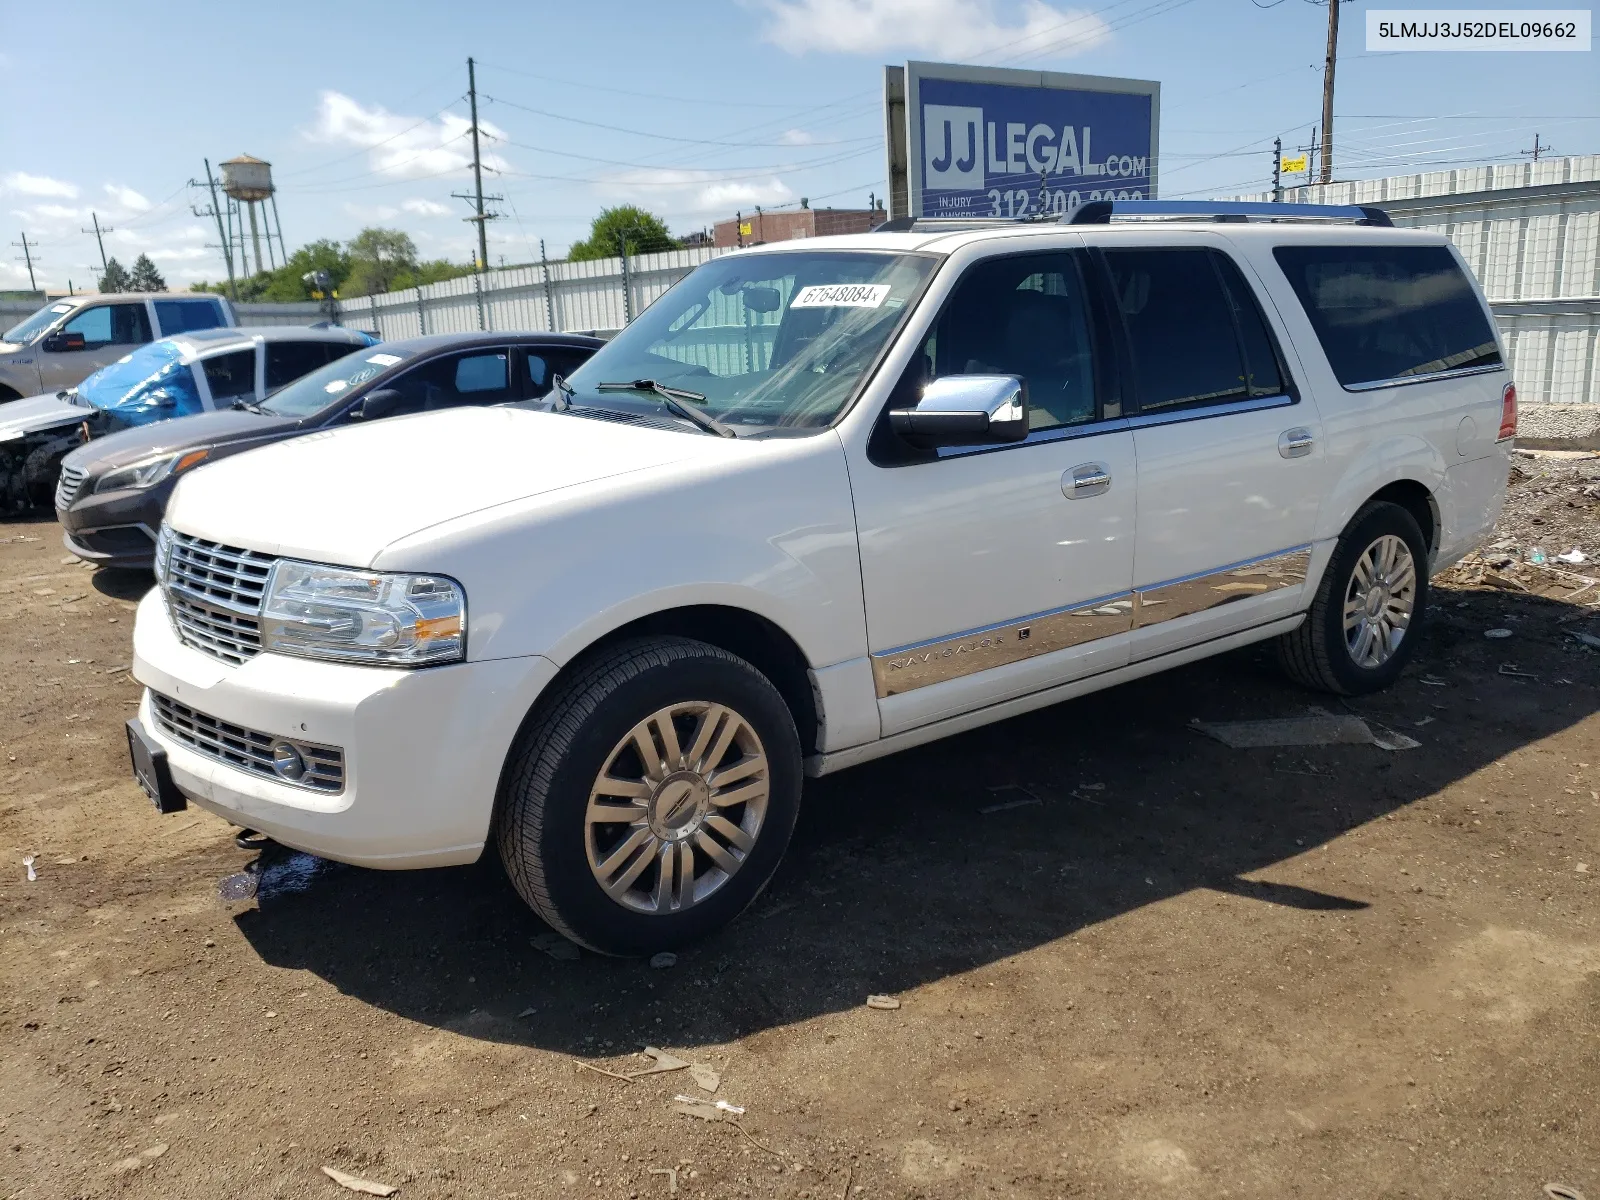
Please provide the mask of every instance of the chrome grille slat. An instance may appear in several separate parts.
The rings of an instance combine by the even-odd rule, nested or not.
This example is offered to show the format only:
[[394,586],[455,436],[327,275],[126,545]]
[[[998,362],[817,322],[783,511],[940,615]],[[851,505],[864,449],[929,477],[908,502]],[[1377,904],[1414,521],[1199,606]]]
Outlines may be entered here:
[[[253,730],[224,721],[194,709],[160,693],[151,691],[152,713],[161,732],[203,754],[234,767],[283,783],[325,793],[340,793],[344,787],[344,753],[338,748],[304,743]],[[274,770],[272,748],[278,741],[288,741],[300,751],[307,766],[306,774],[298,781],[285,779]]]
[[87,476],[86,469],[65,467],[61,470],[55,495],[55,507],[59,510],[68,508],[74,501]]
[[259,615],[267,580],[276,559],[269,555],[201,539],[169,529],[170,547],[160,579],[180,638],[188,645],[232,664],[241,664],[260,652]]

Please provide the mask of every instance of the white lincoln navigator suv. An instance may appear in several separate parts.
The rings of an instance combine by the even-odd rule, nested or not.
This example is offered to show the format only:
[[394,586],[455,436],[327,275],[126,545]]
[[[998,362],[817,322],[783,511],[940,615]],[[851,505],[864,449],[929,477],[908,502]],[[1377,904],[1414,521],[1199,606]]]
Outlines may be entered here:
[[[872,234],[766,245],[712,260],[691,273],[540,402],[434,411],[318,434],[200,467],[178,484],[158,543],[157,587],[139,605],[133,672],[146,690],[128,734],[136,775],[164,812],[193,802],[291,847],[374,868],[468,864],[493,842],[520,894],[555,929],[596,950],[630,955],[676,945],[715,929],[746,908],[775,870],[795,823],[805,775],[818,775],[1253,642],[1274,640],[1286,672],[1305,686],[1354,695],[1391,684],[1411,656],[1433,573],[1460,557],[1494,524],[1506,480],[1516,401],[1487,305],[1443,237],[1394,229],[1377,209],[1094,202],[1061,223],[907,222]],[[374,404],[413,372],[485,368],[374,358]]]

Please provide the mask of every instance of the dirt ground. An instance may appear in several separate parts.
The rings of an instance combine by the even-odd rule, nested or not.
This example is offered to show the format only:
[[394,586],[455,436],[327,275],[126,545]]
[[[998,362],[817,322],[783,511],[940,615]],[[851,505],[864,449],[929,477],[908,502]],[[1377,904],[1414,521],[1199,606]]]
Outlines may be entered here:
[[[402,875],[336,868],[269,850],[257,900],[224,901],[218,884],[257,858],[203,811],[159,817],[130,780],[122,723],[137,699],[127,668],[133,601],[151,581],[68,564],[50,520],[0,524],[0,1198],[346,1196],[322,1166],[401,1188],[401,1197],[1341,1197],[1543,1197],[1546,1183],[1600,1193],[1600,716],[1600,626],[1600,564],[1529,563],[1531,551],[1600,553],[1600,461],[1520,460],[1501,543],[1442,579],[1418,658],[1395,689],[1348,707],[1422,744],[1404,753],[1357,745],[1234,751],[1191,730],[1191,721],[1297,715],[1330,701],[1294,689],[1256,647],[813,782],[792,853],[754,912],[669,967],[545,953],[542,929],[492,866]],[[646,1043],[721,1073],[716,1096],[748,1110],[736,1121],[705,1122],[673,1111],[674,1094],[707,1095],[685,1069],[627,1082],[581,1066],[638,1071]],[[892,1012],[864,1006],[872,992],[900,1000]]]

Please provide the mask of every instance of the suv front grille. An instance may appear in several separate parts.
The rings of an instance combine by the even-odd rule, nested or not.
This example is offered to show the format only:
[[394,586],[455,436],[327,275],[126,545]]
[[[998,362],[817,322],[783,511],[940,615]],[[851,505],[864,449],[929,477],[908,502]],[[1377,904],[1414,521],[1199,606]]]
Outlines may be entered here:
[[[242,770],[281,782],[323,793],[340,793],[344,787],[344,765],[342,749],[283,739],[220,720],[152,690],[152,713],[161,732],[207,756]],[[298,779],[288,778],[274,767],[274,746],[292,745],[304,763],[305,773]]]
[[203,540],[168,529],[164,531],[169,544],[157,554],[158,571],[179,636],[188,645],[231,663],[240,664],[260,653],[259,616],[267,579],[276,560],[273,556]]
[[65,510],[74,502],[87,477],[86,469],[73,467],[62,467],[55,495],[55,507],[59,510]]

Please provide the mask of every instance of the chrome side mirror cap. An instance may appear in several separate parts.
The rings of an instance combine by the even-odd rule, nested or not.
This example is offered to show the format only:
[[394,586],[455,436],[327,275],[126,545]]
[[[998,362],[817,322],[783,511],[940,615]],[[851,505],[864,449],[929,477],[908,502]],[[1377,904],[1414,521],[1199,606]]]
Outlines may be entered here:
[[907,442],[920,448],[962,445],[996,445],[1020,442],[1027,437],[1029,424],[1026,382],[1021,377],[1008,375],[959,375],[940,377],[927,385],[915,408],[890,410],[889,416],[892,429]]

